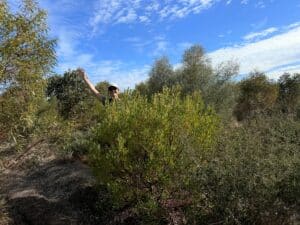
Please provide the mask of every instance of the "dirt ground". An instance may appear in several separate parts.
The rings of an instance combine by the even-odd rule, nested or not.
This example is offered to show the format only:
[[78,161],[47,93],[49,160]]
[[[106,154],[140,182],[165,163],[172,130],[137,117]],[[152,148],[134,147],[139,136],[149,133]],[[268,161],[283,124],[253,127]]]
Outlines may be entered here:
[[41,143],[30,149],[25,155],[16,152],[7,144],[0,145],[0,225],[10,225],[14,224],[19,225],[59,225],[96,224],[97,218],[94,218],[96,208],[95,203],[98,193],[94,187],[95,182],[89,168],[78,160],[62,158],[49,148],[47,144]]

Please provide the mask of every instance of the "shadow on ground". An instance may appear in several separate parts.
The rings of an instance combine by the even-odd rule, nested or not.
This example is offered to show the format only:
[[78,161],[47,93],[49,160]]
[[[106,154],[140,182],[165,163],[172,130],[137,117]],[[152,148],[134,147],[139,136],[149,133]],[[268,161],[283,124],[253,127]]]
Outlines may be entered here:
[[97,200],[101,199],[100,192],[95,187],[95,182],[89,168],[85,165],[78,161],[66,160],[54,160],[36,168],[32,171],[24,172],[19,171],[7,172],[0,177],[1,186],[0,194],[6,201],[5,206],[11,221],[9,224],[28,225],[71,225],[84,224],[86,225],[101,224],[101,219],[97,217],[97,210],[96,206]]

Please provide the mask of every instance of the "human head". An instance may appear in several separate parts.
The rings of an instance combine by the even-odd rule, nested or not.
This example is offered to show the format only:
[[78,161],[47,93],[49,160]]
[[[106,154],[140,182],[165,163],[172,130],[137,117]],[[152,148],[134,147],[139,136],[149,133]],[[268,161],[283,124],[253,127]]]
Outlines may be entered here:
[[108,91],[110,98],[114,99],[118,99],[119,91],[119,87],[115,84],[110,84],[108,87]]

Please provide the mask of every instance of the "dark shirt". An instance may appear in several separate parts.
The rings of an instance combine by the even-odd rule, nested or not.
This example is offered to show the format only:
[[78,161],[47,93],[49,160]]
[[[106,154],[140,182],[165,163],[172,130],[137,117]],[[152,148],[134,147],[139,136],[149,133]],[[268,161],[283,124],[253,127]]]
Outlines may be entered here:
[[113,101],[113,99],[111,98],[107,98],[106,96],[102,95],[100,97],[100,101],[101,101],[103,105],[105,105],[108,99],[109,104],[110,103],[114,102]]

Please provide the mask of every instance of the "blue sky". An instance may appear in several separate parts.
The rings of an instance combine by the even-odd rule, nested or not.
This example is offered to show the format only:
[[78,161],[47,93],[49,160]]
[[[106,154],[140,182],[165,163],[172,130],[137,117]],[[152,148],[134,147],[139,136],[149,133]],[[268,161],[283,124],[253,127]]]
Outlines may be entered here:
[[[194,44],[199,44],[204,47],[214,67],[223,61],[234,60],[240,63],[240,74],[247,74],[255,69],[266,72],[270,78],[275,79],[284,72],[300,72],[300,0],[143,0],[39,0],[39,5],[48,12],[48,21],[50,28],[50,35],[58,39],[57,53],[58,63],[55,70],[61,74],[68,69],[84,67],[93,83],[105,80],[119,84],[120,88],[134,87],[135,84],[147,79],[148,72],[155,59],[163,55],[168,56],[174,67],[180,66],[181,57],[185,49]],[[19,4],[19,0],[9,0],[11,6],[15,7]]]

